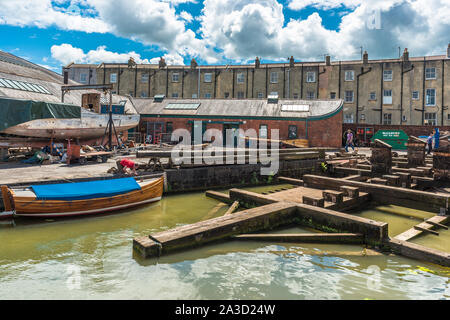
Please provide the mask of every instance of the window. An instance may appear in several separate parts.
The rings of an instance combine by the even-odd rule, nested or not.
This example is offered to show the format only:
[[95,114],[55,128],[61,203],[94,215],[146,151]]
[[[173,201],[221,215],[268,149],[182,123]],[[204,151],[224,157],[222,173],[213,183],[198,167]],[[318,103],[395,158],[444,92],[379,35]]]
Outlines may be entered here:
[[353,114],[344,114],[344,123],[351,123],[355,122],[353,120]]
[[205,98],[207,99],[211,99],[211,93],[205,93]]
[[412,99],[415,100],[419,100],[419,91],[413,91],[412,94]]
[[163,109],[181,110],[197,110],[200,105],[200,103],[170,103]]
[[307,99],[315,99],[315,91],[307,91]]
[[244,92],[240,91],[239,91],[237,95],[237,98],[240,99],[244,99]]
[[297,139],[297,126],[295,125],[289,125],[288,130],[288,139]]
[[392,123],[392,114],[388,113],[384,113],[386,114],[383,114],[383,124],[386,125],[391,125]]
[[293,99],[298,99],[299,97],[300,96],[296,93],[293,94]]
[[402,122],[407,122],[407,118],[406,115],[402,115]]
[[278,83],[278,72],[271,72],[270,79],[270,83]]
[[238,73],[237,76],[237,83],[244,83],[245,79],[244,73]]
[[354,72],[353,70],[351,71],[345,71],[345,81],[354,81]]
[[384,90],[383,95],[383,104],[392,104],[392,90]]
[[172,98],[178,98],[178,93],[172,93]]
[[82,83],[86,83],[87,81],[87,74],[83,73],[81,73],[80,76],[80,82]]
[[173,131],[173,123],[171,122],[166,122],[166,133],[172,133]]
[[310,106],[308,105],[299,105],[283,104],[281,110],[283,112],[309,112],[310,108]]
[[330,95],[330,99],[336,99],[336,92],[331,92]]
[[172,82],[179,82],[179,73],[172,73]]
[[365,121],[365,114],[361,114],[360,117],[361,120],[364,121]]
[[117,81],[117,74],[115,73],[111,73],[110,76],[110,83],[116,83]]
[[426,89],[426,105],[429,106],[435,106],[436,102],[436,90],[434,89]]
[[448,115],[448,119],[450,122],[450,112]]
[[192,93],[192,98],[197,99],[198,97],[198,96],[195,92],[193,95]]
[[211,83],[212,81],[212,73],[205,73],[204,76],[204,82],[207,83]]
[[147,73],[145,73],[141,75],[141,83],[148,83],[149,78],[149,74]]
[[369,96],[369,100],[376,100],[376,92],[370,92]]
[[345,102],[348,103],[353,103],[354,99],[354,91],[345,91]]
[[257,94],[257,98],[262,99],[264,96],[262,92],[258,92]]
[[270,95],[273,96],[277,96],[278,98],[278,92],[270,92]]
[[224,95],[225,100],[226,99],[229,98],[229,92],[225,92]]
[[432,67],[433,68],[426,68],[425,75],[426,80],[429,80],[436,79],[436,68]]
[[264,124],[261,124],[259,130],[259,137],[262,138],[266,138],[268,137],[267,133],[268,135],[268,126]]
[[20,90],[33,92],[38,93],[51,94],[46,88],[40,85],[22,81],[12,80],[7,79],[3,78],[0,78],[0,87],[1,87]]
[[437,122],[436,113],[425,113],[425,124],[433,125],[437,125]]
[[307,75],[306,82],[315,82],[315,72],[307,72]]
[[386,81],[392,81],[393,77],[393,71],[391,70],[384,70],[383,75],[383,80]]
[[146,92],[141,92],[141,97],[147,97],[147,96]]

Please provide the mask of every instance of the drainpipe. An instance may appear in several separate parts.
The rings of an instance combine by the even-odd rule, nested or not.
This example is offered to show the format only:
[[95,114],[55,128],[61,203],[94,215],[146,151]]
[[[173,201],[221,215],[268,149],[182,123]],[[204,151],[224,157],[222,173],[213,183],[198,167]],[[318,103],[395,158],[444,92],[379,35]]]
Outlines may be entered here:
[[183,66],[182,71],[182,86],[181,90],[182,89],[181,97],[183,100],[184,96],[184,86],[185,70]]
[[303,99],[303,63],[301,66],[301,80],[300,95],[300,99]]
[[135,85],[134,92],[134,96],[137,97],[137,66],[136,64],[135,71]]
[[201,75],[200,68],[198,70],[198,93],[197,98],[200,99],[200,79]]
[[254,81],[255,69],[252,69],[252,98],[254,98]]
[[120,74],[121,76],[120,70],[120,66],[119,64],[118,71],[118,76],[117,91],[117,95],[120,95]]
[[268,97],[268,66],[266,63],[266,80],[265,78],[266,82],[266,100]]
[[320,72],[320,67],[318,64],[318,71],[317,86],[317,99],[319,99],[319,87],[320,79],[320,75],[326,73],[326,69],[324,68],[322,72]]
[[247,67],[246,74],[246,89],[245,98],[248,99],[248,78],[249,70]]
[[423,79],[422,88],[423,93],[422,106],[422,110],[420,110],[422,113],[422,125],[424,125],[424,121],[425,105],[425,79],[426,57],[424,57],[423,66]]
[[290,74],[291,68],[289,68],[287,72],[287,78],[288,76],[287,85],[287,98],[290,99]]
[[234,100],[235,96],[235,69],[233,69],[232,74],[232,97]]
[[403,94],[404,78],[404,74],[413,70],[414,69],[414,65],[412,65],[410,69],[406,70],[403,70],[403,61],[401,64],[402,71],[401,78],[401,88],[400,105],[400,125],[402,125],[403,121]]
[[283,69],[283,99],[286,98],[286,66],[284,66]]
[[364,71],[364,67],[361,68],[361,73],[357,75],[357,84],[356,101],[356,124],[360,123],[359,122],[359,80],[360,76],[361,76],[370,72],[371,72],[372,68],[373,67],[368,67],[370,68],[366,71]]
[[341,97],[341,61],[339,61],[339,73],[338,88],[338,99],[342,98]]
[[444,109],[445,111],[444,102],[444,79],[445,79],[444,75],[445,75],[444,71],[445,67],[444,60],[442,60],[442,76],[441,74],[442,81],[441,98],[441,125],[444,126]]
[[384,124],[383,123],[383,106],[384,92],[383,93],[384,86],[383,88],[384,82],[383,84],[384,78],[384,64],[382,61],[381,66],[381,83],[380,88],[381,86],[380,108],[380,125]]
[[168,83],[169,75],[169,70],[167,66],[166,68],[166,91],[165,89],[166,93],[166,98],[168,98],[168,91],[169,81]]

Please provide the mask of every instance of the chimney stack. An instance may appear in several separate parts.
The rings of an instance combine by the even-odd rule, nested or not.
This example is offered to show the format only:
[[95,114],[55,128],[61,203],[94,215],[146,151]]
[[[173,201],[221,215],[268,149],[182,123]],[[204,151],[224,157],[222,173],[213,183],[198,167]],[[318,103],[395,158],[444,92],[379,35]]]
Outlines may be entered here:
[[404,51],[403,56],[403,60],[404,62],[408,62],[409,60],[409,53],[407,48],[405,48]]
[[68,84],[69,73],[69,69],[67,68],[63,68],[63,70],[64,84]]
[[159,68],[161,69],[166,67],[167,65],[164,58],[162,57],[160,57],[159,64]]
[[449,58],[450,60],[450,43],[448,44],[447,53],[447,58]]
[[255,68],[259,68],[260,66],[260,59],[257,57],[256,56],[255,63]]
[[292,55],[289,60],[290,62],[290,68],[293,68],[294,66],[295,61]]
[[368,64],[368,55],[367,51],[364,51],[363,58],[363,64]]
[[326,66],[330,66],[331,64],[331,58],[328,54],[326,57]]
[[191,64],[189,65],[191,65],[191,69],[196,69],[198,65],[195,59],[194,58],[191,60]]

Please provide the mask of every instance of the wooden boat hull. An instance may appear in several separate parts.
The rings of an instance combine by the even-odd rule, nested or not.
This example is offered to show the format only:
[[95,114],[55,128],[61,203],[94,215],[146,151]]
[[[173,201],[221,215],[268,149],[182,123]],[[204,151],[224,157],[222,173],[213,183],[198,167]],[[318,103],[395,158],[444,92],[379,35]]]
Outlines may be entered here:
[[[32,137],[62,139],[76,138],[81,139],[89,139],[101,137],[105,134],[105,129],[109,119],[109,114],[98,114],[83,110],[80,119],[41,119],[29,121],[3,130],[2,133],[19,136]],[[139,124],[140,116],[134,115],[113,115],[113,120],[116,131],[121,132],[135,127]]]
[[110,197],[84,200],[74,200],[70,201],[54,200],[38,200],[34,197],[25,197],[17,196],[13,190],[9,189],[12,200],[12,204],[15,216],[49,218],[79,216],[96,214],[115,211],[133,207],[158,201],[161,199],[163,192],[163,177],[161,177],[141,186],[141,190],[133,191],[123,194]]

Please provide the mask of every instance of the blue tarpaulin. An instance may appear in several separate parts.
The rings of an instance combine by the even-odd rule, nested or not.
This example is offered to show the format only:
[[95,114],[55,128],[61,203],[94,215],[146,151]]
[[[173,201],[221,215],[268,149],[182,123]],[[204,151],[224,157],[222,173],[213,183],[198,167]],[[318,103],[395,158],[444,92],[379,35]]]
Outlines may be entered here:
[[119,179],[105,180],[74,183],[53,184],[47,185],[33,185],[31,186],[38,200],[67,200],[65,201],[78,200],[100,198],[118,195],[141,189],[139,185],[134,178],[123,178]]

